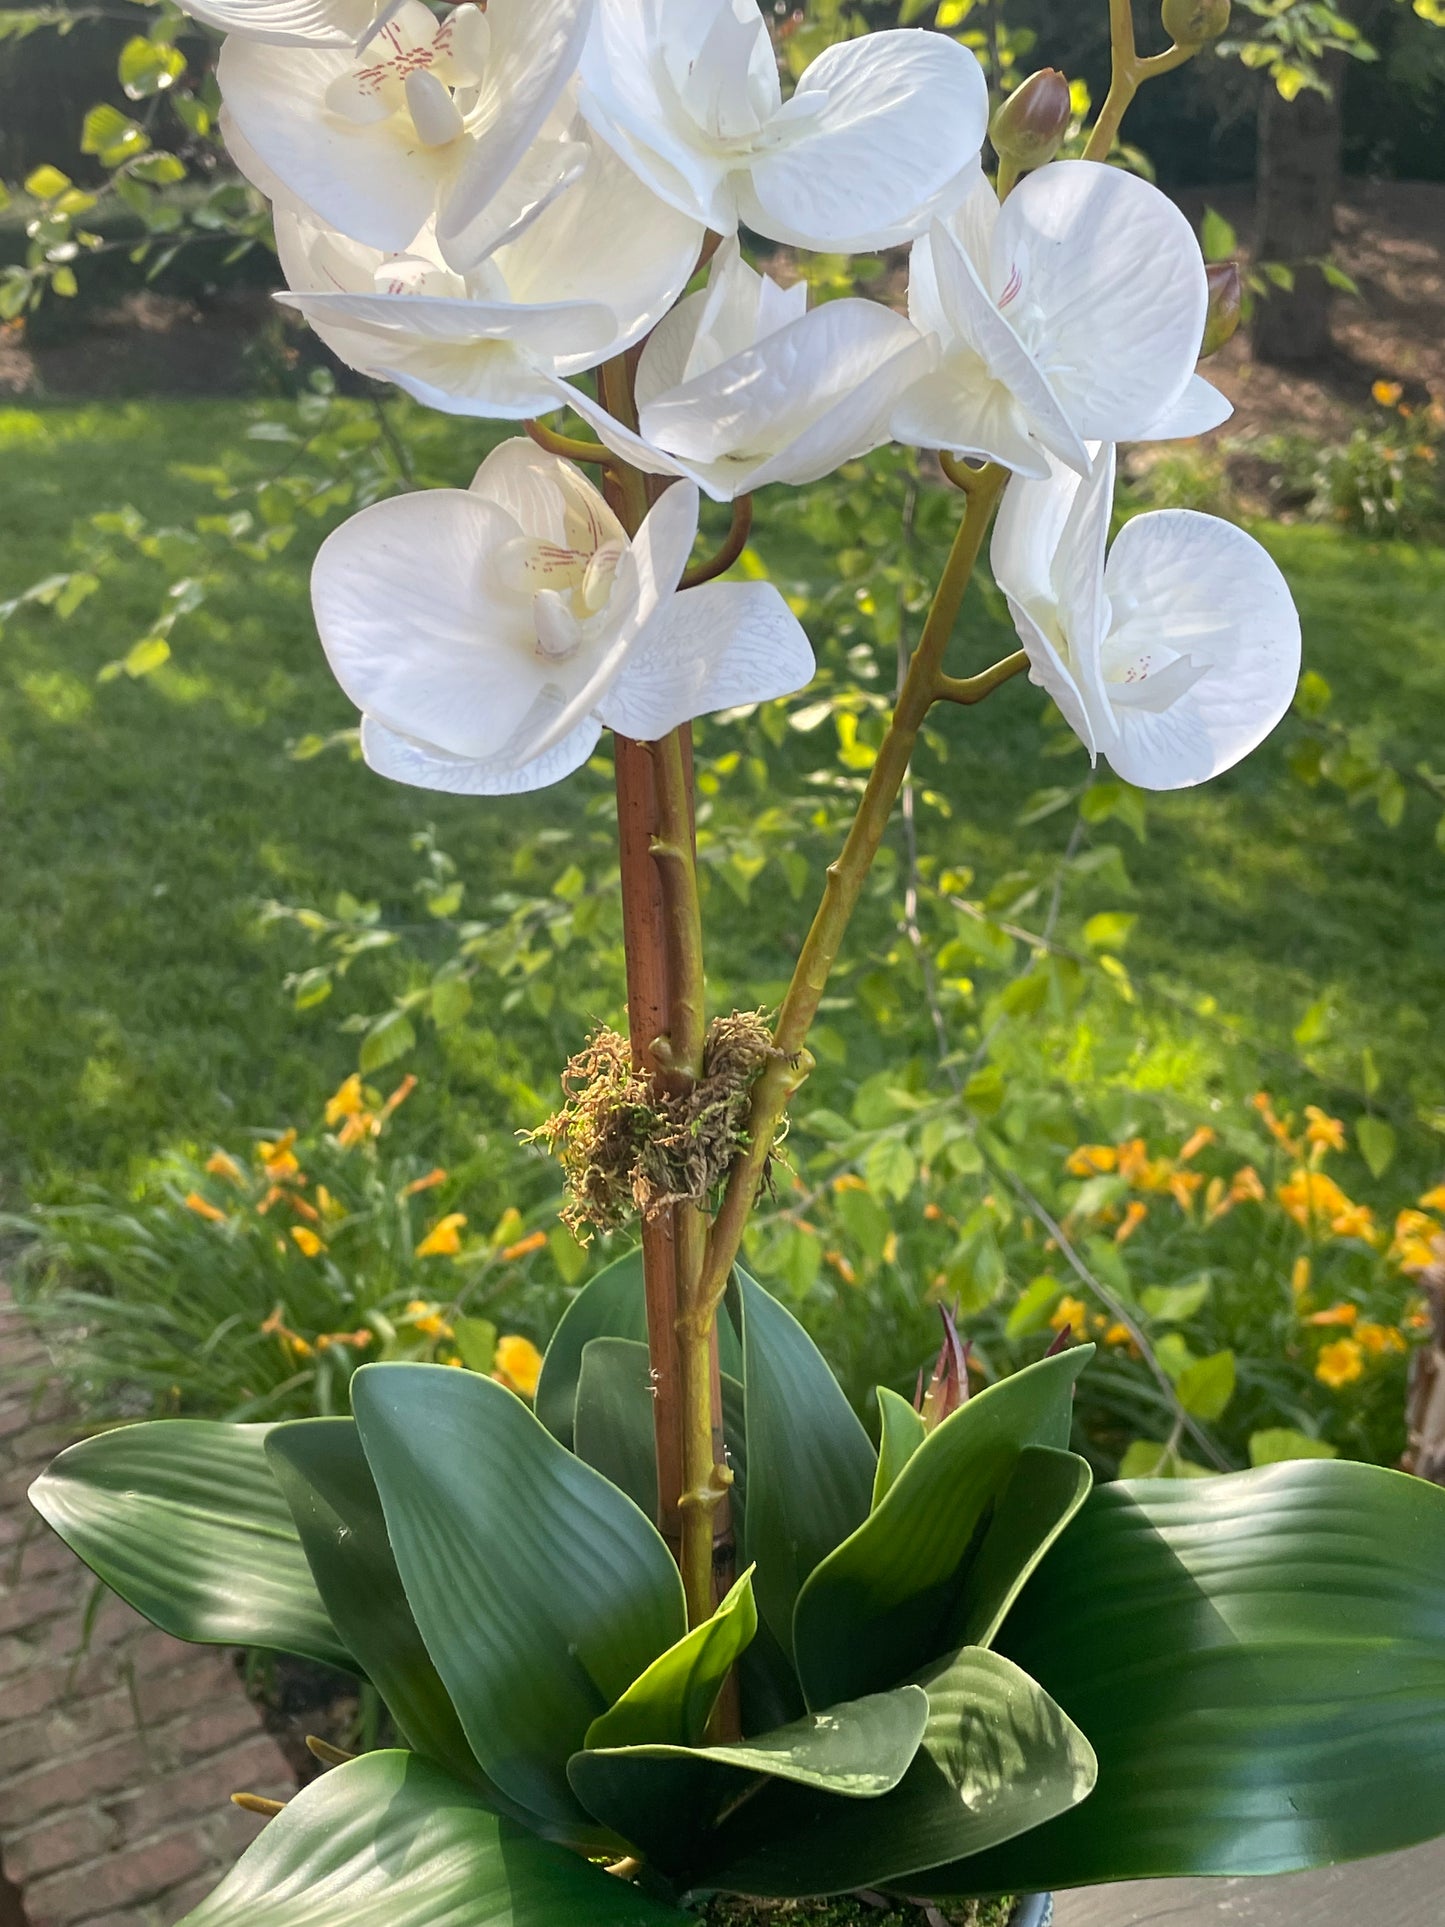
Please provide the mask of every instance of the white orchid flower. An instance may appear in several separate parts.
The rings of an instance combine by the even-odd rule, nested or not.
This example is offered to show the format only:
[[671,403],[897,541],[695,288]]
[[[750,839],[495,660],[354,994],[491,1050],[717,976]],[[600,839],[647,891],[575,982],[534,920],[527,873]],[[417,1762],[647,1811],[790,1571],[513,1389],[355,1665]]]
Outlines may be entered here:
[[560,385],[560,391],[614,453],[647,472],[688,476],[715,499],[726,500],[773,482],[806,484],[888,440],[888,415],[895,400],[930,362],[931,347],[905,318],[878,303],[848,297],[808,312],[806,284],[784,288],[744,263],[735,236],[718,248],[706,288],[684,299],[657,327],[640,356],[635,383],[640,433],[633,433],[582,392]]
[[240,165],[259,164],[258,186],[276,180],[326,224],[368,246],[399,253],[433,219],[443,260],[461,272],[475,265],[546,199],[522,163],[575,70],[594,0],[490,0],[486,10],[465,3],[440,20],[419,0],[404,0],[384,13],[356,47],[277,46],[238,33],[224,43],[216,72]]
[[830,46],[809,66],[785,104],[767,26],[755,0],[599,0],[596,22],[582,59],[582,108],[595,127],[661,196],[725,235],[743,222],[760,234],[806,248],[848,251],[893,244],[919,232],[931,209],[952,199],[981,146],[988,115],[986,84],[975,56],[945,36],[919,30],[877,32]]
[[312,594],[318,629],[332,670],[362,714],[362,751],[372,768],[405,784],[469,794],[511,794],[556,782],[588,760],[604,725],[639,740],[654,740],[699,715],[789,694],[811,680],[815,663],[806,636],[775,588],[763,583],[714,583],[677,593],[697,529],[698,496],[688,481],[667,488],[630,542],[602,497],[574,467],[519,437],[502,443],[482,464],[469,490],[429,490],[377,503],[344,523],[322,546],[313,569]]
[[1048,480],[1010,480],[992,537],[991,564],[1029,658],[1031,679],[1049,693],[1094,760],[1103,754],[1119,776],[1139,787],[1158,790],[1193,786],[1233,766],[1267,737],[1289,707],[1298,679],[1301,649],[1299,621],[1284,576],[1260,544],[1237,526],[1191,510],[1142,513],[1125,524],[1105,557],[1115,477],[1114,449],[1108,447],[1084,481],[1056,461]]
[[447,268],[429,228],[401,255],[388,255],[336,233],[295,207],[276,207],[277,249],[290,290],[277,298],[300,311],[341,361],[373,377],[393,381],[425,404],[447,413],[516,419],[555,411],[561,404],[554,378],[590,368],[634,345],[666,313],[692,273],[704,234],[699,224],[659,201],[610,150],[580,127],[577,148],[587,157],[581,175],[517,236],[465,275]]
[[1051,455],[1083,475],[1090,469],[1085,442],[1145,439],[1187,400],[1216,392],[1193,376],[1207,313],[1207,283],[1200,248],[1184,216],[1152,185],[1121,170],[1085,161],[1062,161],[1027,176],[1000,205],[981,173],[960,207],[913,246],[910,263],[909,312],[918,328],[940,340],[941,359],[895,407],[891,430],[900,442],[996,461],[1024,475],[1043,478]]
[[272,44],[354,46],[366,34],[383,8],[383,0],[180,0],[184,11],[193,18],[224,33],[240,35]]

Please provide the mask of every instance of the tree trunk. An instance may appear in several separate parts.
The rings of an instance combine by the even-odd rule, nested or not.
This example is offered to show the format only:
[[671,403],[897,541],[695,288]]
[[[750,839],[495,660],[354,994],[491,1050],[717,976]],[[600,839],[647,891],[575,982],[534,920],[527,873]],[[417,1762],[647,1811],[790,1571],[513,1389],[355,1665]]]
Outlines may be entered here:
[[1295,278],[1291,291],[1273,287],[1257,299],[1250,331],[1255,359],[1276,366],[1314,365],[1327,357],[1330,349],[1330,289],[1318,267],[1304,264],[1328,256],[1333,246],[1335,208],[1340,186],[1343,133],[1341,98],[1344,79],[1344,56],[1330,54],[1323,63],[1324,77],[1332,90],[1328,97],[1308,88],[1287,103],[1270,83],[1265,85],[1259,116],[1255,258],[1257,265],[1276,262],[1290,266]]
[[1445,1486],[1445,1240],[1436,1240],[1437,1261],[1416,1276],[1425,1296],[1431,1320],[1431,1343],[1417,1352],[1412,1363],[1407,1409],[1408,1446],[1401,1466],[1422,1478]]

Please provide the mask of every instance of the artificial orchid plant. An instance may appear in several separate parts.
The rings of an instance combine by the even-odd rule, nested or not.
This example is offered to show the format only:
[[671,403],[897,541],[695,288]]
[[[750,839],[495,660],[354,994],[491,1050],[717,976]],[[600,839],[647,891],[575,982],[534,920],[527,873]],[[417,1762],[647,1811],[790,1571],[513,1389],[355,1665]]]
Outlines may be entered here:
[[[1137,516],[1108,548],[1118,441],[1201,433],[1229,413],[1195,362],[1227,334],[1239,284],[1208,275],[1188,223],[1152,185],[1107,163],[1133,92],[1224,31],[1228,0],[1163,0],[1168,51],[1140,56],[1128,0],[1110,0],[1114,84],[1078,159],[1057,160],[1072,110],[1061,75],[1038,73],[993,113],[973,54],[940,32],[871,32],[829,48],[784,97],[772,38],[754,0],[491,0],[440,15],[411,0],[191,0],[190,12],[226,33],[218,69],[234,160],[272,200],[289,301],[344,362],[443,411],[522,424],[483,459],[470,488],[417,491],[362,510],[322,544],[312,579],[317,626],[375,771],[420,787],[496,797],[565,780],[613,732],[631,1036],[595,1035],[567,1069],[567,1102],[549,1127],[580,1224],[640,1223],[641,1246],[582,1289],[548,1348],[534,1407],[486,1376],[397,1362],[355,1372],[350,1417],[261,1426],[174,1420],[116,1429],[65,1452],[33,1490],[38,1509],[116,1591],[179,1636],[300,1653],[370,1680],[402,1744],[342,1762],[277,1812],[189,1927],[507,1927],[576,1920],[661,1927],[715,1892],[770,1899],[880,1891],[936,1903],[1143,1875],[1287,1870],[1394,1848],[1445,1830],[1445,1492],[1374,1467],[1313,1460],[1194,1482],[1094,1482],[1069,1439],[1082,1344],[979,1390],[953,1340],[919,1409],[881,1389],[875,1445],[799,1324],[736,1261],[792,1095],[808,1075],[807,1035],[930,709],[978,703],[1027,670],[1095,757],[1145,788],[1192,786],[1234,765],[1279,722],[1299,673],[1300,627],[1277,567],[1246,532],[1193,512]],[[693,831],[689,725],[801,689],[814,672],[808,637],[773,586],[730,580],[761,487],[805,484],[891,439],[932,452],[962,511],[951,554],[788,990],[776,1014],[708,1013]],[[739,229],[795,249],[910,248],[907,314],[855,297],[819,305],[745,259]],[[1018,630],[1018,652],[968,675],[947,667],[956,616],[991,525],[993,570]],[[700,493],[734,506],[723,549],[695,562]]]

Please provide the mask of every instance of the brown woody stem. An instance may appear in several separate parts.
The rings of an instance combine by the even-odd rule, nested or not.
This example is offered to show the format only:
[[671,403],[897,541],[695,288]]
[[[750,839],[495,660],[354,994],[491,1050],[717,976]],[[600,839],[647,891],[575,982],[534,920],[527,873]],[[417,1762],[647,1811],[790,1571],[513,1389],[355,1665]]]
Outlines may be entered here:
[[753,507],[751,494],[745,494],[736,498],[733,504],[732,519],[727,537],[713,556],[686,571],[679,584],[682,589],[692,588],[712,580],[726,572],[738,559],[746,545],[752,527]]

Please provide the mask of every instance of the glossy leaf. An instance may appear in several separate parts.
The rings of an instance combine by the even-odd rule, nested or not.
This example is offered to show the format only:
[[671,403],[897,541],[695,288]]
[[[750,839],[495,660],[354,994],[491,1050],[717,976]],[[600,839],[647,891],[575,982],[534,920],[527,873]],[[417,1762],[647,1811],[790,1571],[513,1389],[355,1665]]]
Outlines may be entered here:
[[[917,1751],[929,1710],[926,1695],[916,1687],[908,1686],[831,1709],[826,1719],[811,1716],[784,1728],[737,1743],[693,1748],[650,1746],[578,1753],[568,1767],[572,1783],[589,1810],[603,1823],[646,1852],[652,1862],[665,1872],[684,1878],[701,1853],[714,1819],[753,1787],[758,1775],[812,1789],[825,1788],[854,1811],[898,1785]],[[776,1789],[765,1786],[756,1798],[767,1800]]]
[[820,1708],[908,1677],[951,1645],[950,1630],[960,1610],[960,1586],[975,1534],[1008,1482],[1024,1447],[1038,1443],[1061,1450],[1068,1442],[1073,1384],[1093,1350],[1081,1345],[1041,1361],[973,1396],[919,1445],[876,1510],[814,1572],[799,1596],[794,1624],[796,1665],[810,1707]]
[[[647,1345],[642,1341],[613,1337],[591,1338],[584,1347],[576,1394],[573,1440],[574,1452],[630,1496],[650,1518],[657,1514],[657,1491],[651,1369]],[[734,1477],[732,1494],[736,1527],[746,1495],[744,1394],[740,1382],[725,1372],[722,1377],[724,1432]]]
[[962,1645],[990,1646],[1027,1581],[1047,1551],[1087,1499],[1094,1480],[1090,1466],[1080,1455],[1047,1446],[1025,1447],[1001,1493],[978,1550],[970,1562],[958,1612],[950,1627],[951,1638]]
[[[607,1336],[645,1342],[647,1334],[641,1251],[634,1250],[601,1271],[583,1287],[562,1316],[548,1346],[534,1401],[535,1413],[562,1444],[572,1447],[575,1406],[584,1350],[591,1340]],[[741,1350],[736,1334],[727,1318],[719,1318],[719,1342],[721,1369],[735,1378],[742,1378]]]
[[562,1828],[584,1818],[566,1782],[566,1763],[595,1719],[687,1628],[678,1569],[654,1527],[622,1493],[556,1442],[519,1398],[489,1378],[431,1365],[378,1364],[361,1367],[352,1380],[353,1405],[402,1581],[419,1629],[483,1769],[510,1798]]
[[314,1582],[289,1509],[267,1462],[264,1445],[270,1426],[173,1419],[126,1426],[80,1442],[61,1454],[29,1490],[32,1504],[80,1558],[137,1611],[172,1635],[199,1643],[251,1646],[289,1652],[356,1672],[357,1662],[338,1635]]
[[[808,1574],[868,1516],[877,1462],[867,1435],[818,1349],[790,1313],[744,1273],[736,1274],[743,1337],[748,1489],[742,1541],[743,1557],[757,1566],[756,1589],[759,1609],[786,1655],[792,1653],[794,1604]],[[898,1668],[888,1686],[909,1669]],[[835,1701],[859,1696],[838,1692]]]
[[549,1844],[488,1810],[476,1795],[415,1754],[382,1750],[328,1772],[297,1795],[266,1827],[214,1893],[186,1917],[180,1927],[554,1927],[567,1920],[593,1927],[685,1927],[686,1918],[568,1850]]
[[900,1784],[883,1798],[862,1805],[786,1787],[751,1801],[713,1835],[700,1880],[741,1892],[780,1897],[839,1892],[907,1879],[941,1862],[1009,1840],[1085,1799],[1095,1780],[1095,1760],[1087,1739],[1033,1680],[1000,1655],[968,1647],[919,1675],[930,1705],[919,1752]]
[[927,1434],[923,1418],[907,1400],[887,1387],[879,1386],[876,1390],[880,1420],[879,1452],[871,1505],[876,1508]]
[[1445,1490],[1356,1462],[1298,1461],[1196,1482],[1119,1483],[1097,1489],[1045,1560],[1006,1624],[999,1643],[1044,1683],[1088,1733],[1099,1755],[1099,1785],[1084,1809],[928,1883],[929,1892],[992,1891],[1020,1883],[1051,1888],[1157,1875],[1278,1873],[1405,1847],[1445,1831]]
[[408,1603],[386,1533],[381,1503],[353,1419],[323,1418],[280,1424],[272,1428],[264,1449],[290,1510],[319,1592],[338,1629],[376,1687],[407,1743],[461,1779],[489,1785],[474,1759],[447,1691],[427,1652]]
[[755,1635],[758,1623],[750,1567],[721,1601],[712,1616],[657,1659],[590,1728],[585,1739],[587,1748],[611,1748],[657,1743],[690,1746],[700,1745],[720,1690],[730,1670]]

